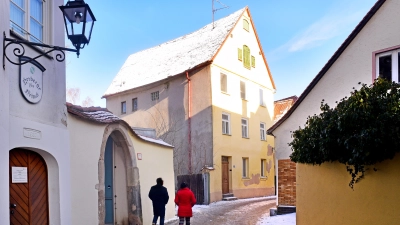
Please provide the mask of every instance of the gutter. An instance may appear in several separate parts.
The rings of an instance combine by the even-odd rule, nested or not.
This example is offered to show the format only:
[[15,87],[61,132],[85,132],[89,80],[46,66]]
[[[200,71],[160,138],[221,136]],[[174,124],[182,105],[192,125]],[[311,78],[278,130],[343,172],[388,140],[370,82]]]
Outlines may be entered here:
[[191,133],[191,126],[192,102],[191,95],[192,97],[191,88],[191,81],[189,77],[189,71],[186,71],[186,77],[188,84],[188,131],[189,129],[188,136],[188,156],[189,162],[188,166],[189,174],[192,174],[192,155],[191,157],[192,152]]

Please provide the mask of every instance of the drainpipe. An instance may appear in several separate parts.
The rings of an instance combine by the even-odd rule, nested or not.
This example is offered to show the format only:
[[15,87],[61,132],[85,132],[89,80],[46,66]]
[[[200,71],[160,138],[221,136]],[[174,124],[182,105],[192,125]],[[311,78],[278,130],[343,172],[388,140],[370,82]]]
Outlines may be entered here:
[[191,112],[192,107],[191,92],[191,80],[190,80],[188,71],[186,71],[186,76],[188,84],[188,131],[189,129],[188,136],[188,156],[189,162],[188,166],[189,174],[193,173],[192,172],[192,161],[191,163],[192,155],[191,157],[192,152],[191,133]]

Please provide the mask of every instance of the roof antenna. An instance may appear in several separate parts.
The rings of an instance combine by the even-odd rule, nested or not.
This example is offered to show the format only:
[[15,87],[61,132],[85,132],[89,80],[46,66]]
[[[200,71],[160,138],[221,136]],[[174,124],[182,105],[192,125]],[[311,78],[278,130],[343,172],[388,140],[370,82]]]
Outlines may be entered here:
[[[222,3],[218,0],[212,0],[212,17],[213,29],[215,28],[214,23],[214,15],[216,11],[226,8],[228,8],[230,7]],[[214,6],[214,1],[218,2],[219,3],[224,7],[220,8],[215,9]]]

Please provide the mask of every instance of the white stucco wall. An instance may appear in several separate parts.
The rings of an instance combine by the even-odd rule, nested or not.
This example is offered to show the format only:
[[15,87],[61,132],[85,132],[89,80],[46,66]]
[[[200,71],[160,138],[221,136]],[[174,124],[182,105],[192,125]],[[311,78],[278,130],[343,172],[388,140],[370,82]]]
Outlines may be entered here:
[[99,181],[98,172],[98,166],[105,125],[101,125],[93,123],[85,122],[69,115],[68,118],[68,125],[70,133],[71,153],[71,184],[72,220],[72,224],[80,225],[89,224],[98,224],[98,190],[97,190]]
[[336,106],[335,101],[339,101],[342,98],[349,95],[353,87],[359,88],[358,82],[370,84],[373,79],[373,65],[372,52],[395,46],[400,44],[400,17],[398,10],[400,7],[400,1],[394,0],[387,0],[366,25],[313,89],[293,113],[286,121],[273,131],[275,137],[276,155],[277,159],[287,159],[291,153],[291,148],[287,145],[292,141],[290,131],[297,130],[299,126],[304,127],[307,116],[320,113],[320,103],[322,99],[332,107]]
[[[70,183],[69,166],[69,135],[65,125],[66,116],[65,103],[65,62],[58,62],[42,56],[38,61],[47,69],[43,74],[43,96],[40,102],[36,104],[27,103],[20,92],[19,83],[19,66],[13,65],[6,60],[5,65],[5,70],[0,69],[0,165],[0,224],[10,224],[9,197],[9,151],[18,147],[38,152],[44,159],[48,168],[49,214],[50,224],[71,225]],[[51,45],[64,46],[64,30],[62,14],[58,6],[63,4],[63,0],[45,1],[44,4],[49,9],[44,11],[44,42]],[[10,4],[9,0],[0,0],[0,31],[5,33],[8,38],[15,38],[10,35]],[[31,138],[24,132],[25,128],[32,129],[41,134],[35,138]],[[25,45],[25,56],[34,57],[39,54]],[[12,52],[15,45],[7,48],[7,54],[12,60],[16,60]],[[2,47],[0,52],[3,56]]]

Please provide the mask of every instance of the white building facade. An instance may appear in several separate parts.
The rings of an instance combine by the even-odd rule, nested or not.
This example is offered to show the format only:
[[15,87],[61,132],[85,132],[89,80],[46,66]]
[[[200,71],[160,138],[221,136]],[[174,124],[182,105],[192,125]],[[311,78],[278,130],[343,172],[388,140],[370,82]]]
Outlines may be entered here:
[[[21,66],[14,65],[4,58],[0,70],[0,224],[56,224],[67,225],[71,224],[70,177],[70,157],[69,134],[67,128],[67,115],[65,103],[66,84],[65,77],[65,62],[59,62],[55,60],[56,52],[37,59],[36,63],[27,63]],[[35,0],[0,0],[0,31],[8,38],[18,39],[58,46],[64,46],[64,36],[65,30],[62,14],[59,8],[64,2],[60,0],[47,1]],[[33,58],[39,55],[45,49],[24,46],[25,56]],[[19,62],[19,58],[13,54],[16,45],[11,45],[6,48],[6,55],[11,61]],[[4,50],[0,47],[0,53],[3,57]]]

